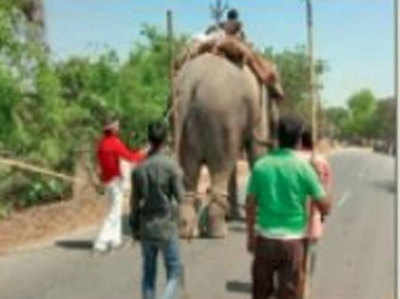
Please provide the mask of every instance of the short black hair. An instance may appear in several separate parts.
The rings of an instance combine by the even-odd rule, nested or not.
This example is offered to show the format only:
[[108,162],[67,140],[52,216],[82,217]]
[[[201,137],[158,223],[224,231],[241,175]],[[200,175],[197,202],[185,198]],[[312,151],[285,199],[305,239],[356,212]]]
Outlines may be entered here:
[[227,19],[230,20],[237,20],[239,18],[239,14],[237,10],[235,9],[230,9],[227,14]]
[[159,146],[163,144],[166,140],[167,136],[167,130],[166,125],[162,122],[157,121],[150,124],[149,123],[148,130],[148,138],[150,142],[153,146]]
[[313,147],[313,142],[311,130],[310,128],[306,128],[303,132],[302,135],[302,146],[307,149],[312,150],[314,146]]
[[278,132],[279,146],[282,148],[289,148],[294,149],[299,143],[301,139],[303,131],[303,125],[302,121],[298,118],[293,116],[285,116],[279,119]]

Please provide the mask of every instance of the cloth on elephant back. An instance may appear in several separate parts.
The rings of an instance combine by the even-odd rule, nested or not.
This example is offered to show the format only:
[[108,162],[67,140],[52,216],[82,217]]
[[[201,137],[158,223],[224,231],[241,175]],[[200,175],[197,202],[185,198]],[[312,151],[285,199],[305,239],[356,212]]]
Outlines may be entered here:
[[246,43],[234,36],[226,35],[219,35],[214,38],[210,38],[203,41],[198,41],[188,48],[186,50],[183,56],[177,59],[174,64],[175,71],[177,71],[188,61],[205,53],[211,53],[225,58],[232,62],[241,66],[247,64],[260,82],[268,86],[270,84],[276,79],[276,70],[271,62],[268,61],[260,55],[255,53]]

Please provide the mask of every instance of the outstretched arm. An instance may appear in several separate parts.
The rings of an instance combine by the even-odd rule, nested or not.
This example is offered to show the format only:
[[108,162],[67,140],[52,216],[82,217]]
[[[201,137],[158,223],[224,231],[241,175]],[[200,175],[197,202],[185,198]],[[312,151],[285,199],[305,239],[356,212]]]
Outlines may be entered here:
[[115,147],[115,150],[118,156],[129,161],[137,163],[142,162],[145,158],[145,154],[144,154],[139,150],[130,150],[126,147],[122,141],[118,140]]

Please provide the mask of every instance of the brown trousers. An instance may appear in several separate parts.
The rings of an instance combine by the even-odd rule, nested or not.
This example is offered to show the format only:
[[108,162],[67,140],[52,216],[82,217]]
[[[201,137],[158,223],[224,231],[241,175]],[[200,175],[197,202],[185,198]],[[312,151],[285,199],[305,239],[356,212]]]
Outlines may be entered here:
[[278,281],[278,288],[276,294],[278,299],[301,299],[303,295],[304,281],[305,274],[304,272],[305,244],[303,239],[295,240],[280,240],[258,237],[256,243],[255,256],[252,271],[253,280],[252,299],[266,299],[275,293],[274,282],[273,278],[276,272]]

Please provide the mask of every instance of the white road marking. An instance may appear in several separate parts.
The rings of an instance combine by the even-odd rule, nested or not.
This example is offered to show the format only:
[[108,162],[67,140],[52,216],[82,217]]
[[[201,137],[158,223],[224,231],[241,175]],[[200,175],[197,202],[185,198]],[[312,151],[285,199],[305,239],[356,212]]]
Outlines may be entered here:
[[340,207],[344,205],[344,204],[349,198],[351,194],[349,191],[346,191],[341,198],[338,203],[338,207]]

